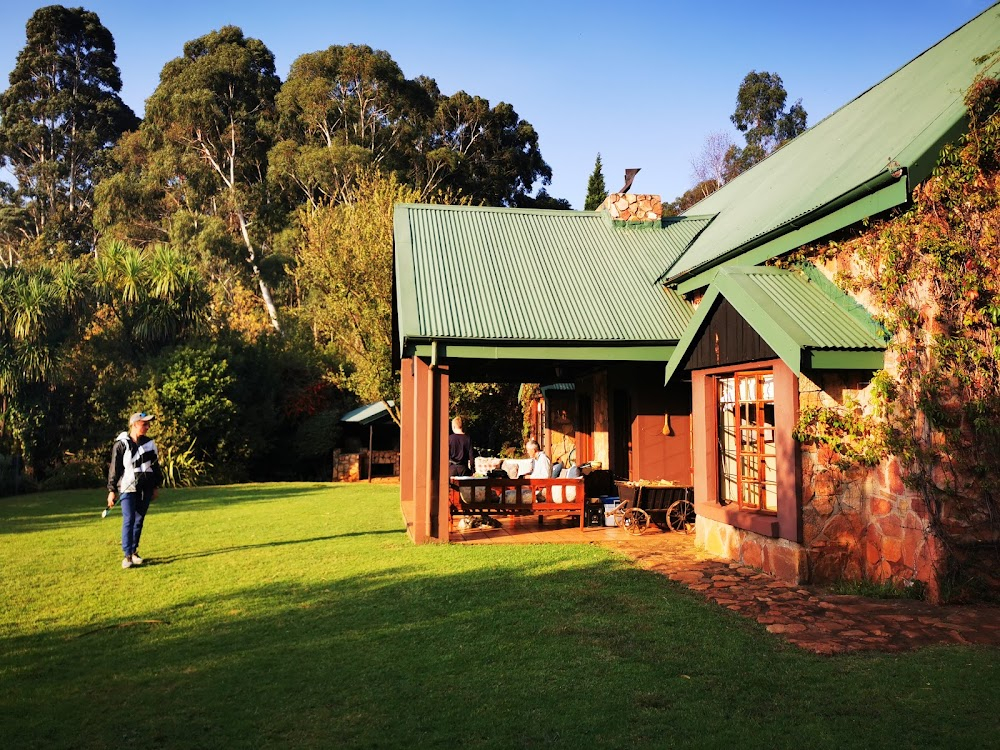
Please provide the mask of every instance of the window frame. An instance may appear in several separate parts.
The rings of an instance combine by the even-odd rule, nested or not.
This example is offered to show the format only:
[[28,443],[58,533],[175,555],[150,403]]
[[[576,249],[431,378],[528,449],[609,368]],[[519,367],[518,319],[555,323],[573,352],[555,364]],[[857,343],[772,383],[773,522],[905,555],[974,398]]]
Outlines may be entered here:
[[[741,511],[777,516],[777,478],[775,434],[774,372],[771,368],[734,371],[714,376],[717,396],[718,496],[721,505],[733,505]],[[728,432],[725,418],[728,403],[732,405],[732,431]],[[744,472],[750,463],[756,466],[756,476],[748,478]],[[728,457],[732,460],[735,470],[734,476],[725,470]],[[726,381],[731,382],[731,400],[727,399]],[[745,437],[748,433],[753,435],[752,445],[755,450],[746,450],[751,444]],[[753,382],[753,389],[743,389],[743,382]],[[752,398],[744,398],[744,391],[752,391]],[[766,420],[770,406],[770,421]],[[756,495],[754,502],[748,497]]]
[[[693,474],[696,514],[711,520],[768,537],[785,539],[802,543],[802,504],[801,447],[794,437],[795,423],[798,417],[799,389],[798,375],[779,359],[772,359],[692,370],[692,432]],[[720,504],[719,455],[718,441],[720,412],[716,378],[730,376],[738,372],[769,370],[774,374],[774,433],[777,505],[776,514],[741,509],[733,503],[726,505]]]

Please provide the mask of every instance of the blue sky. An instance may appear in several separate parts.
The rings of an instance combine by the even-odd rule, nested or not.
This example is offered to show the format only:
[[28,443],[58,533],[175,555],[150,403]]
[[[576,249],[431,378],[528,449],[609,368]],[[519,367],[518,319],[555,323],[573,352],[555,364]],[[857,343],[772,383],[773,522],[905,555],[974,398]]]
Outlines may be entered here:
[[[487,98],[493,104],[506,100],[538,130],[542,154],[554,172],[549,192],[581,209],[597,152],[601,153],[608,190],[620,188],[625,168],[641,167],[632,191],[659,194],[670,201],[693,185],[691,164],[711,132],[723,131],[738,135],[729,122],[740,82],[749,70],[778,72],[792,101],[801,98],[812,126],[993,4],[991,0],[892,0],[797,2],[591,2],[562,3],[543,0],[483,4],[448,0],[429,3],[381,0],[274,2],[218,0],[71,0],[97,13],[116,40],[125,101],[140,115],[165,62],[181,54],[183,43],[228,23],[236,25],[271,48],[282,80],[296,56],[338,44],[365,44],[388,51],[409,78],[422,74],[434,78],[445,95],[461,90]],[[24,39],[25,21],[44,3],[4,0],[0,15],[0,85],[4,86]]]

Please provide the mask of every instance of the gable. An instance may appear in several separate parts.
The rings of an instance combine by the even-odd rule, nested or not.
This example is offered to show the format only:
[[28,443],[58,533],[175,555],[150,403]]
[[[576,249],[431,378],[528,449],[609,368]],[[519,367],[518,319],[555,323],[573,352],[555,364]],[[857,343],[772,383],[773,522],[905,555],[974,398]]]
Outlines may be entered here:
[[731,365],[776,358],[776,353],[739,313],[727,299],[722,297],[716,300],[702,332],[683,366],[687,370],[703,369],[725,365]]
[[[778,357],[797,375],[804,369],[881,369],[886,342],[880,328],[844,293],[831,284],[811,279],[809,273],[772,267],[742,267],[728,266],[721,269],[708,289],[687,329],[667,363],[665,378],[668,382],[684,363],[688,369],[753,361],[754,352],[764,355],[758,359]],[[709,363],[695,367],[693,361]]]

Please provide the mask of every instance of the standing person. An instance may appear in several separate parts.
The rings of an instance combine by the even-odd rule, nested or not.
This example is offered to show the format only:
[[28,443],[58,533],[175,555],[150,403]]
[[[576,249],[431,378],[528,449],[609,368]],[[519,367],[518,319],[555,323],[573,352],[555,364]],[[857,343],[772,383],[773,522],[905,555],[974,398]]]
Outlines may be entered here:
[[121,540],[124,557],[121,564],[123,569],[142,564],[143,560],[137,553],[144,520],[151,501],[156,498],[162,478],[155,441],[145,435],[154,416],[139,411],[130,416],[128,432],[123,432],[116,438],[111,454],[107,485],[108,489],[107,504],[108,508],[114,507],[116,494],[121,504],[123,518]]
[[471,443],[471,438],[463,432],[463,422],[461,416],[455,416],[451,422],[452,433],[449,437],[449,476],[470,476],[473,472],[473,464],[475,455]]

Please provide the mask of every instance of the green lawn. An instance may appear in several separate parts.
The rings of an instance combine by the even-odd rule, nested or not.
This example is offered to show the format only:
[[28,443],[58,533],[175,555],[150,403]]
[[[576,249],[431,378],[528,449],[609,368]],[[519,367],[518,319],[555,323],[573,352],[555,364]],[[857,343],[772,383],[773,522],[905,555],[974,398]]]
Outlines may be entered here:
[[38,748],[425,747],[632,747],[821,748],[995,747],[1000,729],[1000,651],[952,646],[902,655],[813,656],[788,646],[756,624],[706,602],[660,576],[642,571],[604,549],[588,546],[411,546],[402,529],[397,486],[282,484],[165,491],[149,513],[141,553],[151,562],[139,569],[120,569],[120,512],[100,520],[103,491],[50,493],[0,501],[0,748]]

